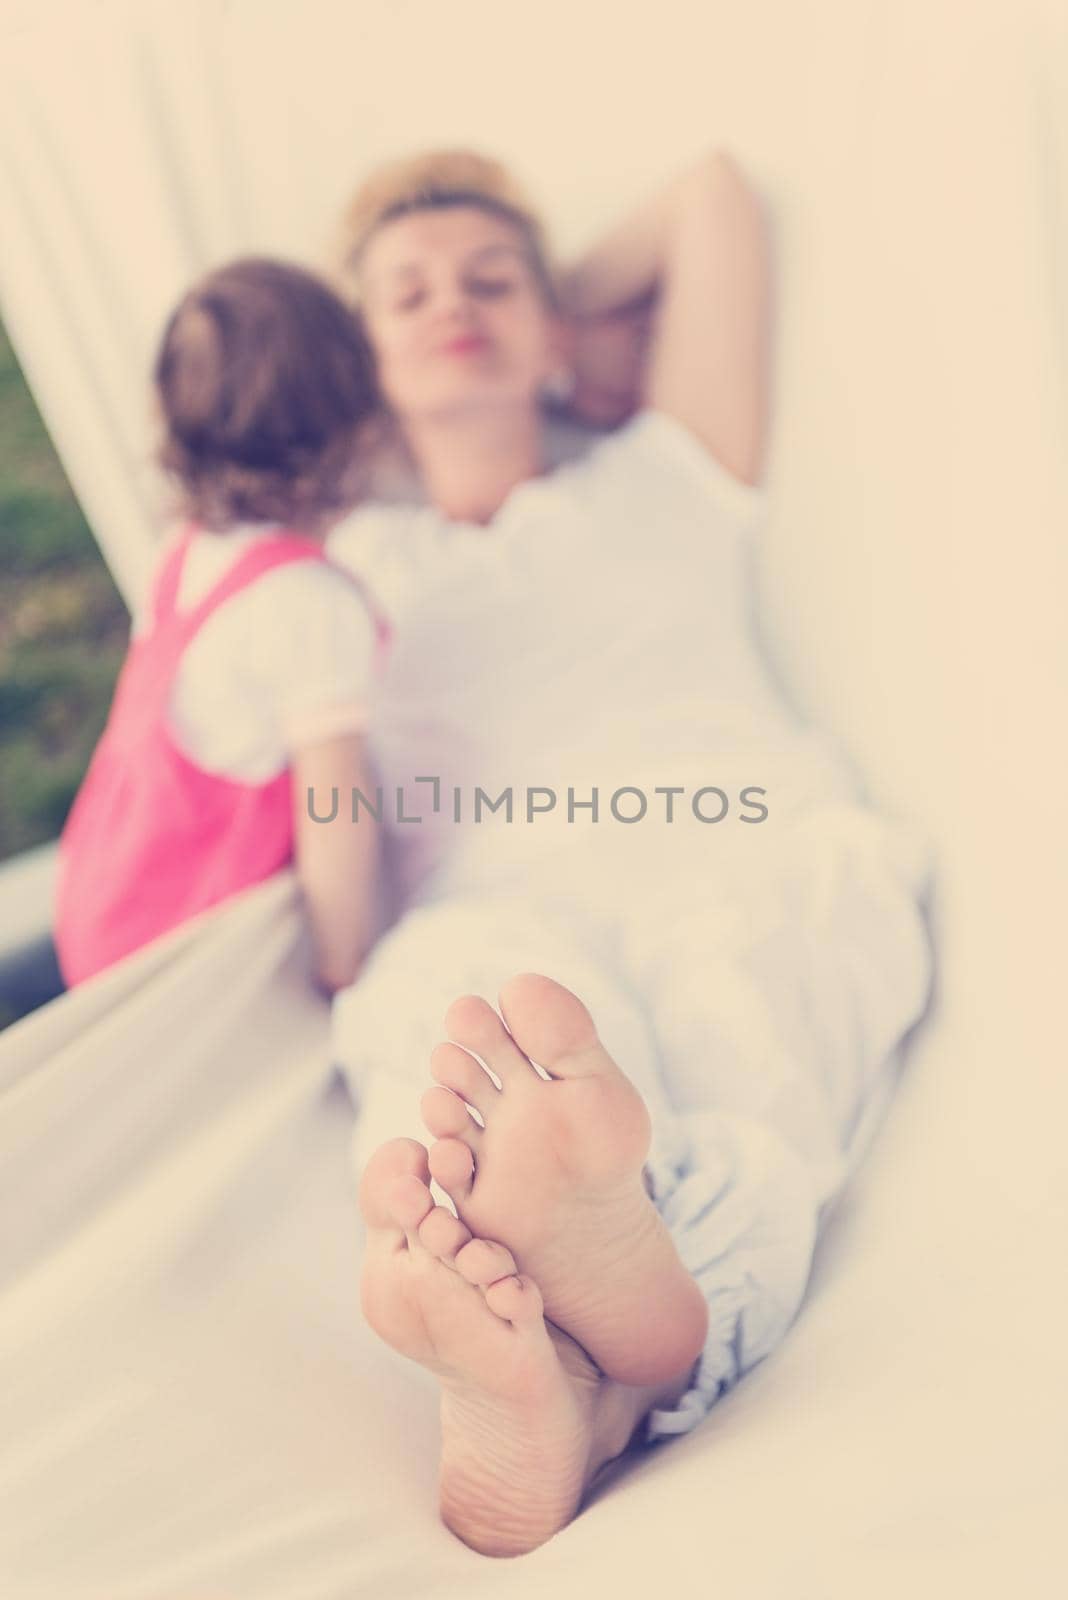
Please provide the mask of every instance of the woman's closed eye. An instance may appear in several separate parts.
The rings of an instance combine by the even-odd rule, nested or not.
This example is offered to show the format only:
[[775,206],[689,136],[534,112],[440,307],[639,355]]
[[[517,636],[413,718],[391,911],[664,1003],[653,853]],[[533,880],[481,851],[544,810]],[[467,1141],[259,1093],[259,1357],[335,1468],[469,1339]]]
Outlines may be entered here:
[[[517,286],[515,278],[495,277],[481,277],[469,280],[465,286],[466,292],[478,299],[497,299],[502,298],[513,292]],[[427,299],[427,289],[422,285],[409,287],[395,296],[390,307],[395,312],[402,313],[415,312]]]
[[516,280],[509,277],[482,277],[468,281],[468,291],[480,298],[492,299],[502,297],[514,291],[516,287]]

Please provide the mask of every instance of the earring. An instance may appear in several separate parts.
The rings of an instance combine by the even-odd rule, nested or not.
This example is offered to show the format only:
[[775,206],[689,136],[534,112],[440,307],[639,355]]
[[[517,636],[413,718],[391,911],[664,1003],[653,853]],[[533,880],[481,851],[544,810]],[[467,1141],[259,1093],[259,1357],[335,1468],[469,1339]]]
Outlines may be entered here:
[[562,367],[547,376],[542,385],[542,396],[548,403],[564,404],[572,397],[576,386],[575,374],[568,367]]

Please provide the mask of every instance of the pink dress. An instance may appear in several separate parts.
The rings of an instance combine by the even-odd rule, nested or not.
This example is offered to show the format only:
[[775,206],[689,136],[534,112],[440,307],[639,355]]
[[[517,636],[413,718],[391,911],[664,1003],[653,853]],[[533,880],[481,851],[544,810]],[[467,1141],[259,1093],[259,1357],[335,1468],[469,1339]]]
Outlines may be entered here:
[[[327,560],[319,541],[293,533],[268,535],[246,552],[204,598],[185,612],[175,609],[183,565],[193,531],[190,527],[164,562],[156,583],[151,625],[133,642],[119,676],[109,719],[61,835],[54,935],[60,971],[71,988],[202,911],[273,874],[292,860],[294,802],[290,767],[263,783],[248,783],[204,771],[182,753],[168,731],[167,716],[172,688],[184,649],[211,613],[265,572],[294,561]],[[389,631],[383,619],[376,615],[380,647]]]

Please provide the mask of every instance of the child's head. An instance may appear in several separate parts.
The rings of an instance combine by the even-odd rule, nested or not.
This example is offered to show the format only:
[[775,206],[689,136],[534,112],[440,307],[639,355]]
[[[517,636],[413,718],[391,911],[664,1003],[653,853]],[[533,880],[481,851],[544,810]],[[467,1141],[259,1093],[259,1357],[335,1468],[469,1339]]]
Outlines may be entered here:
[[153,370],[165,433],[158,460],[178,484],[182,512],[215,532],[243,522],[280,523],[299,531],[319,532],[356,498],[356,444],[376,405],[372,359],[356,318],[324,281],[302,268],[265,258],[242,258],[207,274],[188,291],[170,315]]

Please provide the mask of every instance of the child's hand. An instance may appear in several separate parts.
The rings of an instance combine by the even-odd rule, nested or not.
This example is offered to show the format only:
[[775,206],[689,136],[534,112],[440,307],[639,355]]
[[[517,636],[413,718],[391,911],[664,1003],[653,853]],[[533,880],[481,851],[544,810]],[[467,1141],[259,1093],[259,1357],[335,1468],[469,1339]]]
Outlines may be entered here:
[[358,957],[354,963],[343,972],[328,971],[317,963],[313,965],[310,976],[314,989],[326,999],[331,1000],[342,990],[349,987],[356,982],[366,963],[368,952]]

